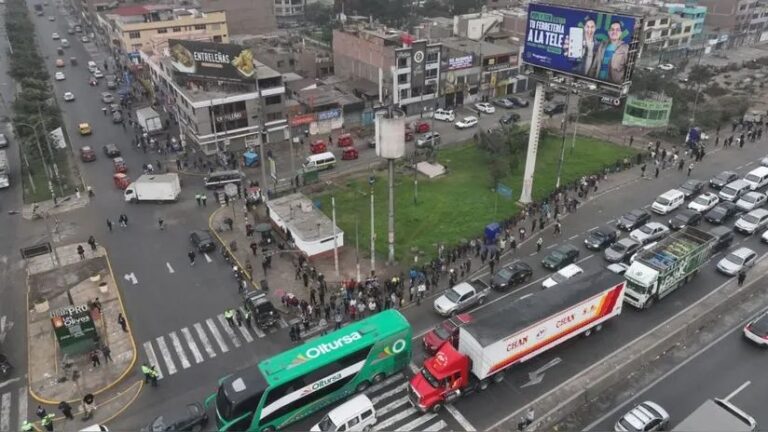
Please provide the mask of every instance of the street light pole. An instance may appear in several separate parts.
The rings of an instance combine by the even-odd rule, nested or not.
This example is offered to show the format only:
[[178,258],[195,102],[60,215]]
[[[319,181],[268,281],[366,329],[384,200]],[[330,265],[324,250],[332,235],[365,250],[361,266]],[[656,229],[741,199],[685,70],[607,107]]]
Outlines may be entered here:
[[564,157],[566,141],[566,135],[567,121],[570,92],[566,93],[565,108],[563,115],[562,126],[562,138],[560,156],[557,173],[556,184],[556,189],[560,187],[562,170],[564,162]]

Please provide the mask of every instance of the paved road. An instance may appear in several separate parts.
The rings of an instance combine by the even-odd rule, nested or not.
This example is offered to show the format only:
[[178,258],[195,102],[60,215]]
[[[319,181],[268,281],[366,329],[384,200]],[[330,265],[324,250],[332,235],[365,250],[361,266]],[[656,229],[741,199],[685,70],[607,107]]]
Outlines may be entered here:
[[[759,428],[764,429],[768,421],[768,412],[764,409],[765,401],[765,390],[768,385],[768,376],[765,372],[766,358],[765,350],[746,340],[742,333],[742,324],[728,332],[647,387],[639,390],[634,397],[611,409],[607,414],[589,426],[589,430],[610,430],[617,419],[637,403],[647,400],[653,401],[665,408],[670,415],[672,425],[677,424],[706,400],[712,398],[725,398],[756,419]],[[768,282],[764,277],[760,283]]]

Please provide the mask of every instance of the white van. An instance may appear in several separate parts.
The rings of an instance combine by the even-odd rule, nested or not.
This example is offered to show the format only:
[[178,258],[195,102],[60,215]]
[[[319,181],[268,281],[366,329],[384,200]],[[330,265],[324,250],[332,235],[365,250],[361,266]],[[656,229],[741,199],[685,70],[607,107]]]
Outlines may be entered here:
[[319,154],[311,155],[307,157],[303,165],[304,169],[308,171],[316,171],[333,168],[336,163],[336,159],[333,153],[329,152],[325,152]]
[[326,415],[315,425],[311,429],[311,431],[370,431],[377,422],[375,409],[370,399],[365,394],[360,394],[332,410]]
[[753,191],[761,188],[768,185],[768,167],[761,166],[751,171],[744,177],[744,181],[748,183],[751,190]]
[[453,122],[455,119],[455,114],[453,110],[451,110],[437,109],[436,111],[435,109],[433,116],[435,120],[437,120],[449,122]]
[[718,194],[719,198],[726,201],[736,202],[741,196],[750,191],[750,184],[745,181],[740,179],[732,182],[723,187]]
[[92,72],[94,70],[98,68],[97,64],[93,61],[88,61],[87,66],[88,70]]
[[684,193],[676,189],[671,189],[658,197],[654,202],[651,207],[654,212],[660,214],[666,214],[676,209],[682,205],[685,199]]

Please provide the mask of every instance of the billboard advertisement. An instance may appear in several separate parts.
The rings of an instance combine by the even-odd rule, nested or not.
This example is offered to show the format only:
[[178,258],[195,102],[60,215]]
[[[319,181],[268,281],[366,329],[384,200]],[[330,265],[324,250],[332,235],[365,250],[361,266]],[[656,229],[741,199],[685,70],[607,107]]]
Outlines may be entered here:
[[620,86],[630,81],[638,44],[637,39],[640,35],[642,22],[639,17],[543,4],[529,4],[524,46],[523,61],[530,65],[589,79],[615,86]]
[[221,81],[242,82],[255,78],[254,56],[250,49],[239,45],[196,41],[170,39],[168,43],[172,65],[176,71],[194,78],[213,79]]

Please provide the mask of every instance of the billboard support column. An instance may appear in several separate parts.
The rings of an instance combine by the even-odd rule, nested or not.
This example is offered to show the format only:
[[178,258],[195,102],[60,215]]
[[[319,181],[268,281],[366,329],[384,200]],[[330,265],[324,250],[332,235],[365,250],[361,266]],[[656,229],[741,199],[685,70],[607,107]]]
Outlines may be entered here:
[[529,140],[528,145],[521,197],[520,202],[526,204],[532,202],[532,196],[533,178],[535,170],[536,161],[543,111],[543,107],[545,99],[545,87],[543,83],[538,82],[536,86],[530,128]]

